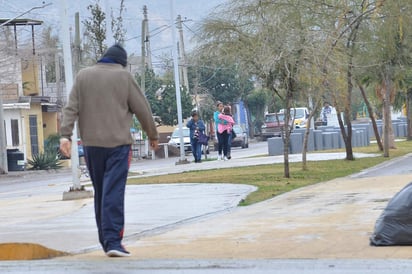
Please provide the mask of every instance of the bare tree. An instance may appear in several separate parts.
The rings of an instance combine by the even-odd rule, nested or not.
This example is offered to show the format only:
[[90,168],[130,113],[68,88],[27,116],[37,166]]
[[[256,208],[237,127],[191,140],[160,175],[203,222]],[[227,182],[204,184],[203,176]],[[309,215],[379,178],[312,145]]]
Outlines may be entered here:
[[113,8],[111,11],[111,28],[115,42],[118,43],[123,44],[125,39],[126,31],[126,30],[123,25],[123,12],[125,9],[124,0],[121,0],[120,3],[119,13],[117,17],[116,18],[113,12]]
[[95,0],[94,5],[89,5],[87,8],[92,15],[86,19],[82,22],[85,28],[85,32],[84,33],[87,40],[86,44],[84,48],[91,56],[92,61],[97,61],[103,54],[107,48],[107,45],[105,44],[106,36],[106,15],[99,4],[99,0]]

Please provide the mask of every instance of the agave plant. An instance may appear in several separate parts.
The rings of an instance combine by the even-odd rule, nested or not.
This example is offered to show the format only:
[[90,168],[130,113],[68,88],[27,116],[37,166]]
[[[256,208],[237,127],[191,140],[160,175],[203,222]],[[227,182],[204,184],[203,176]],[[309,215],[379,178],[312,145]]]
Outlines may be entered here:
[[57,151],[55,152],[49,152],[41,153],[33,155],[32,160],[28,160],[28,164],[32,167],[28,168],[31,170],[43,170],[58,169],[62,167]]
[[35,170],[43,170],[58,169],[63,167],[60,161],[60,157],[58,149],[59,140],[60,136],[56,134],[54,135],[50,135],[47,139],[45,143],[44,153],[41,153],[33,155],[32,160],[28,160],[28,163],[31,167],[28,169]]

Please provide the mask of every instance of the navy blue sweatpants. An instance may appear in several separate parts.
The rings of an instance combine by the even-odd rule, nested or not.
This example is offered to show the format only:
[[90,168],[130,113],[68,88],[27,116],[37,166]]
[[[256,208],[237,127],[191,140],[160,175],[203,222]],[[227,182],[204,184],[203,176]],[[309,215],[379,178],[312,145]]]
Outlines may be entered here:
[[84,149],[86,161],[94,188],[94,197],[95,217],[98,230],[99,240],[105,252],[114,249],[121,250],[121,242],[123,237],[124,225],[124,204],[125,192],[128,170],[128,157],[130,149],[130,144],[113,148],[95,147],[85,146]]

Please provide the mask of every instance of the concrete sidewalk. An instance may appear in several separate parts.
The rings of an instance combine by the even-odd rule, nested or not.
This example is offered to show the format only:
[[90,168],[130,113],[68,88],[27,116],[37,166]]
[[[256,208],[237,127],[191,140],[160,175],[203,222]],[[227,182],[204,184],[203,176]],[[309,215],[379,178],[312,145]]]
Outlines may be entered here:
[[[167,259],[177,260],[188,259],[295,259],[299,258],[334,259],[409,259],[412,255],[412,247],[371,247],[368,240],[376,220],[389,199],[412,179],[412,173],[406,172],[401,175],[384,176],[377,172],[397,166],[396,160],[360,174],[305,187],[248,207],[236,207],[237,202],[254,189],[248,186],[224,185],[186,184],[129,187],[127,191],[125,244],[132,253],[132,257],[124,260]],[[35,242],[56,249],[76,254],[55,259],[58,264],[72,265],[72,260],[94,262],[107,259],[97,244],[97,240],[92,207],[92,199],[61,202],[61,194],[69,182],[47,186],[50,190],[44,195],[27,195],[31,190],[22,190],[22,195],[12,189],[0,196],[1,217],[0,242]],[[140,162],[133,165],[131,170],[146,176],[223,167],[255,165],[283,161],[280,156],[234,159],[225,163],[215,161],[205,162],[201,164],[175,165],[171,162],[158,160],[142,167]],[[344,153],[308,154],[309,160],[343,159]],[[291,155],[291,161],[299,161],[301,155]],[[406,156],[403,161],[410,161]],[[380,176],[373,177],[374,172]],[[355,155],[359,158],[366,155]]]
[[[408,259],[412,257],[412,247],[405,246],[387,247],[373,247],[369,245],[369,236],[373,231],[375,222],[389,199],[412,179],[412,174],[407,175],[360,178],[344,178],[314,185],[283,194],[270,200],[246,207],[239,207],[220,215],[186,225],[161,234],[142,238],[128,245],[134,259],[295,259],[324,259],[328,258],[339,259]],[[66,258],[73,259],[85,258],[90,259],[98,259],[102,257],[101,251]]]
[[[130,245],[130,249],[136,258],[145,259],[250,259],[299,258],[378,259],[408,259],[412,257],[412,247],[405,246],[387,247],[374,247],[369,245],[369,237],[374,229],[375,223],[390,198],[412,180],[411,169],[403,170],[400,161],[409,162],[412,155],[407,155],[354,175],[310,186],[290,192],[252,206],[235,208],[229,212],[201,221],[183,226],[171,231],[150,237],[143,238]],[[248,161],[251,165],[281,161],[279,157],[265,157],[261,158],[238,159],[241,161]],[[342,159],[344,154],[308,154],[310,160]],[[98,258],[101,252],[82,255],[87,257]],[[293,155],[291,161],[299,161],[301,155]],[[358,159],[365,155],[357,154]],[[389,176],[382,176],[382,174],[392,174]]]
[[[102,250],[98,244],[97,231],[94,217],[93,198],[67,201],[62,201],[60,187],[54,186],[54,190],[45,194],[29,196],[12,195],[8,198],[4,197],[0,199],[0,216],[1,220],[0,229],[0,243],[18,242],[39,244],[55,250],[72,253],[82,253],[92,250]],[[125,204],[126,212],[125,241],[126,245],[148,234],[159,233],[188,222],[232,209],[251,192],[255,190],[254,186],[227,184],[169,184],[167,185],[155,185],[127,186]]]
[[[214,160],[209,161],[204,161],[200,164],[191,163],[187,164],[174,164],[178,162],[179,158],[162,159],[148,162],[140,161],[132,164],[130,168],[131,172],[136,174],[136,177],[140,177],[162,175],[192,171],[201,170],[205,170],[227,168],[247,166],[255,166],[265,164],[283,163],[284,159],[283,155],[275,156],[249,155],[246,157],[233,158],[228,161],[216,161],[216,156],[209,156],[208,157]],[[307,153],[307,161],[323,161],[341,159],[345,159],[346,154],[341,152],[334,153]],[[289,154],[289,162],[302,162],[302,154]],[[377,157],[377,154],[354,153],[354,157],[357,159],[368,157]]]

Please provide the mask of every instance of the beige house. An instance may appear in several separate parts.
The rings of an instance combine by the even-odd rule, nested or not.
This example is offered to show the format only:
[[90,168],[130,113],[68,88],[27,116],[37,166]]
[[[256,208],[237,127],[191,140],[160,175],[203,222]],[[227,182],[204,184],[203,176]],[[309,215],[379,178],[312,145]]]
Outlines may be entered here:
[[49,102],[50,98],[46,97],[33,95],[31,96],[19,96],[18,90],[16,90],[14,98],[9,96],[6,99],[3,94],[3,105],[6,145],[7,149],[18,149],[24,153],[26,159],[31,159],[33,154],[37,154],[43,151],[44,145],[44,140],[49,136],[58,132],[58,109],[56,105]]
[[[24,153],[26,162],[35,154],[43,152],[44,146],[44,141],[49,135],[58,133],[58,125],[59,109],[57,105],[50,102],[50,98],[46,96],[39,96],[41,77],[42,70],[38,63],[38,57],[35,53],[33,39],[33,48],[28,54],[23,53],[25,49],[19,50],[15,44],[0,41],[0,96],[2,96],[4,121],[5,131],[6,149],[17,149]],[[18,26],[26,24],[32,27],[41,24],[41,21],[30,20],[26,19],[17,19],[10,22],[10,26]]]

